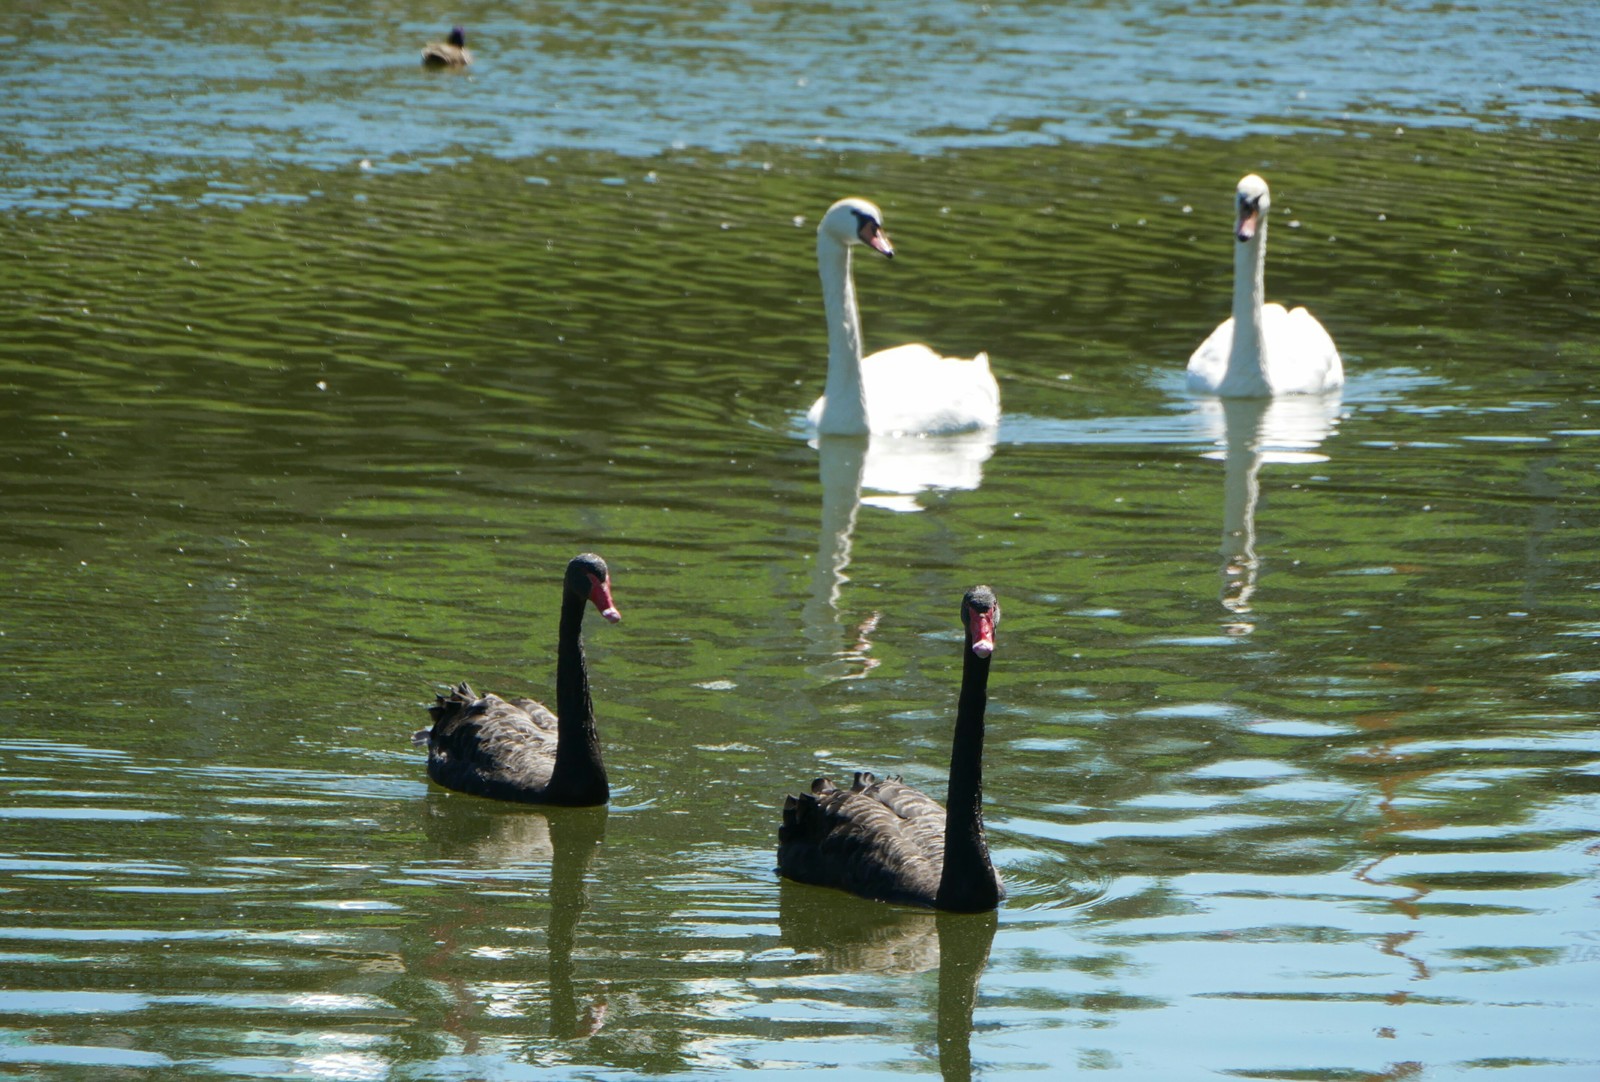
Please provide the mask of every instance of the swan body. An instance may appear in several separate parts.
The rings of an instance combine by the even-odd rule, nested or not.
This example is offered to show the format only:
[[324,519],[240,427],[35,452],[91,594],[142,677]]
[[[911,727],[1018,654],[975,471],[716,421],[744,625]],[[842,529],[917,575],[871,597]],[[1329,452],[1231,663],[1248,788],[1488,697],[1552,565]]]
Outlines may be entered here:
[[818,226],[817,257],[828,326],[829,356],[825,391],[808,412],[808,424],[822,435],[934,434],[997,426],[1000,412],[999,389],[985,352],[969,359],[942,356],[924,344],[907,344],[862,357],[860,321],[851,267],[851,248],[863,244],[890,259],[895,255],[877,207],[864,199],[848,198],[833,204]]
[[981,805],[982,752],[987,681],[1000,609],[991,589],[981,586],[969,590],[963,601],[963,674],[952,752],[946,807],[897,779],[857,773],[850,788],[841,790],[828,778],[816,778],[808,792],[786,798],[779,835],[778,872],[800,882],[836,888],[871,899],[959,912],[983,912],[996,908],[1005,891],[990,859],[983,824]]
[[425,67],[438,68],[460,68],[472,64],[472,54],[465,47],[465,35],[462,27],[457,26],[452,28],[445,42],[431,42],[422,49],[422,63]]
[[607,566],[599,556],[586,553],[572,559],[566,571],[560,620],[557,666],[557,714],[532,699],[478,695],[464,681],[429,708],[433,726],[415,733],[415,741],[428,747],[428,775],[444,787],[488,798],[527,803],[581,806],[603,805],[609,799],[609,785],[601,757],[581,639],[581,624],[586,604],[593,603],[609,623],[621,618],[612,600]]
[[1303,306],[1288,311],[1278,303],[1263,303],[1265,250],[1270,194],[1263,178],[1249,174],[1238,185],[1234,284],[1232,314],[1194,352],[1187,365],[1187,385],[1191,392],[1229,397],[1260,397],[1288,394],[1317,394],[1343,386],[1343,365],[1330,335]]

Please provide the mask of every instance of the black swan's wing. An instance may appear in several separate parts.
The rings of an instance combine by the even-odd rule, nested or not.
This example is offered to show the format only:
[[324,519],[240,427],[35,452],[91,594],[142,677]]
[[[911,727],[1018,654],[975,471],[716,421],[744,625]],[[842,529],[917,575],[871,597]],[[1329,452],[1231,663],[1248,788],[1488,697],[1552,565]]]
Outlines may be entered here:
[[810,792],[790,797],[785,802],[779,835],[778,872],[797,881],[838,888],[867,898],[908,904],[933,905],[943,867],[945,811],[935,800],[896,779],[880,780],[870,773],[858,773],[850,790],[839,789],[827,778],[816,779]]
[[533,794],[548,786],[554,766],[557,743],[557,717],[536,701],[525,699],[506,700],[492,694],[479,696],[464,682],[448,694],[439,696],[429,711],[435,722],[426,732],[430,775],[441,784],[461,791],[505,799],[518,799],[517,793]]

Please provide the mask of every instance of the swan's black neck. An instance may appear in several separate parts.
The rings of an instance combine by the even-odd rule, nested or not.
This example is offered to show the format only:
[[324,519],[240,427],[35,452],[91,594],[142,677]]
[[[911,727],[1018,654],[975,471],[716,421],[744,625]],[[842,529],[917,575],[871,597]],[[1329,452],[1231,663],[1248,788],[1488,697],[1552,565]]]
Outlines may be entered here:
[[608,779],[603,765],[590,693],[586,661],[581,636],[581,627],[587,602],[583,596],[568,590],[563,593],[559,630],[556,699],[558,722],[558,739],[556,757],[548,790],[551,803],[586,806],[605,803],[609,797]]
[[986,695],[990,658],[977,656],[972,649],[969,637],[963,636],[964,668],[956,721],[946,805],[947,812],[943,872],[935,900],[936,909],[963,912],[982,912],[996,907],[1002,895],[988,852],[982,817],[982,757],[985,723]]

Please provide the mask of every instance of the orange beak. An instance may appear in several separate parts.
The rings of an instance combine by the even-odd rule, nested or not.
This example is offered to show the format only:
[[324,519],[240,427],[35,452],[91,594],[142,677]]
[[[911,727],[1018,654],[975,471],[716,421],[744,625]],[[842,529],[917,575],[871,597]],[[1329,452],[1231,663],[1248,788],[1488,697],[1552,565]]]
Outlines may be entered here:
[[864,220],[859,228],[858,235],[861,241],[865,244],[889,258],[894,258],[894,250],[886,234],[878,224],[870,220]]
[[1236,230],[1237,240],[1241,243],[1251,240],[1258,229],[1260,217],[1259,204],[1254,202],[1241,202]]

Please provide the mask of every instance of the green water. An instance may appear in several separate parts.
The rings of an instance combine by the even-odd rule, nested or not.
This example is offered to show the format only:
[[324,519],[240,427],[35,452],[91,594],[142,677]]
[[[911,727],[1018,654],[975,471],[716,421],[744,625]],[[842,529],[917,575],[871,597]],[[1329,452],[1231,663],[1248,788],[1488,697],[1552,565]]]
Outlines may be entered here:
[[[163,197],[0,214],[6,303],[0,310],[0,553],[7,571],[0,626],[0,1063],[21,1076],[479,1079],[713,1077],[1592,1078],[1596,1069],[1596,686],[1600,686],[1596,128],[1588,119],[1466,126],[1351,122],[1338,131],[837,153],[796,143],[743,152],[473,154],[422,170],[218,160],[151,186]],[[991,684],[985,815],[1010,896],[996,918],[935,918],[779,882],[771,871],[779,805],[817,774],[876,768],[941,792],[958,676],[961,591],[992,583],[1005,610]],[[607,557],[624,621],[587,635],[614,804],[602,813],[505,808],[431,788],[410,737],[439,684],[550,696],[560,569],[584,548]],[[800,419],[821,388],[826,346],[813,259],[816,218],[845,193],[882,204],[898,258],[857,264],[868,349],[922,339],[954,355],[989,350],[1006,414],[996,439],[808,446]],[[1268,296],[1312,308],[1338,341],[1351,381],[1336,402],[1217,405],[1182,393],[1184,359],[1228,310],[1231,187],[1253,169],[1273,183]]]

